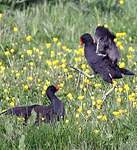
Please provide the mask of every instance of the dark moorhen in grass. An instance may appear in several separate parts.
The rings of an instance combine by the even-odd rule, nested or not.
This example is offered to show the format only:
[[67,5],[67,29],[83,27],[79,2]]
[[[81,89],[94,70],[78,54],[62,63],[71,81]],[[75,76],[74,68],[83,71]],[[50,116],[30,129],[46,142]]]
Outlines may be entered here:
[[48,87],[46,91],[46,94],[47,96],[51,102],[52,103],[48,106],[40,105],[41,106],[36,106],[34,109],[34,110],[36,113],[37,114],[36,123],[39,123],[40,119],[43,118],[44,118],[44,121],[47,122],[59,121],[62,117],[64,119],[65,112],[64,103],[60,100],[58,98],[55,94],[59,89],[57,86],[54,86],[52,85]]
[[51,103],[51,104],[47,106],[45,105],[41,105],[35,104],[37,105],[23,106],[17,106],[13,108],[11,108],[1,113],[0,115],[4,114],[7,115],[13,115],[20,116],[24,118],[24,125],[26,125],[28,120],[31,115],[33,110],[36,114],[36,117],[35,124],[39,123],[44,117],[44,122],[50,123],[48,122],[59,121],[62,117],[64,120],[65,110],[64,105],[62,101],[58,99],[56,95],[55,94],[58,90],[59,88],[52,85],[48,87],[46,91],[46,94],[49,99]]
[[89,33],[87,33],[83,34],[80,38],[81,44],[84,44],[84,54],[86,59],[88,63],[95,73],[98,73],[103,79],[104,80],[109,83],[113,83],[112,82],[113,79],[122,78],[124,74],[125,75],[134,75],[134,73],[128,70],[123,68],[118,68],[120,67],[116,64],[112,64],[112,62],[108,56],[101,56],[96,53],[96,49],[97,47],[96,43],[94,43],[93,39]]

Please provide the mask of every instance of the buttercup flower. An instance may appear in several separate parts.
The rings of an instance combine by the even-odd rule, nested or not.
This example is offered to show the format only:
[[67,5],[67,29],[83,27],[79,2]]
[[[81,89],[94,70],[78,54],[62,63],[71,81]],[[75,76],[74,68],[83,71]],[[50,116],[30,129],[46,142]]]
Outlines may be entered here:
[[13,27],[13,31],[16,32],[18,32],[18,28],[17,27]]
[[68,93],[67,98],[70,100],[74,99],[73,98],[72,94],[70,93]]
[[30,35],[26,36],[26,41],[30,42],[31,40],[32,42],[32,37],[33,36]]

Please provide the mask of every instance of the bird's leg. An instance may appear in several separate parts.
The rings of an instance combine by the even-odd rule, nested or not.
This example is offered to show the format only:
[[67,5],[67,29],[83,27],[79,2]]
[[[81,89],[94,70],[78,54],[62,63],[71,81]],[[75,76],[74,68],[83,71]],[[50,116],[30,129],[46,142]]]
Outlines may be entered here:
[[77,71],[81,74],[89,78],[94,78],[94,75],[92,75],[92,76],[86,73],[78,68],[75,67],[69,64],[68,65],[69,67]]
[[107,97],[111,92],[112,94],[112,91],[116,88],[114,87],[113,87],[103,95],[102,100],[105,101]]
[[103,102],[103,112],[106,112],[107,104],[107,103],[106,99],[109,94],[112,93],[115,88],[115,86],[113,86],[110,90],[105,93],[102,98]]
[[80,83],[81,79],[80,81],[81,77],[81,75],[79,75],[77,81],[76,86],[77,90]]

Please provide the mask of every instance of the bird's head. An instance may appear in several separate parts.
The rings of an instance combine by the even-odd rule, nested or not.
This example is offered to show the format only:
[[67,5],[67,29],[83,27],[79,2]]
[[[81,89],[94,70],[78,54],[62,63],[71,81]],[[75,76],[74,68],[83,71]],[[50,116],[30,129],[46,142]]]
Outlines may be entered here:
[[92,37],[89,33],[87,33],[83,34],[80,38],[80,43],[81,45],[89,43],[94,43],[94,41]]
[[48,96],[49,94],[49,96],[54,94],[59,90],[59,86],[58,85],[54,86],[55,85],[52,85],[48,86],[48,87],[46,91],[46,95]]

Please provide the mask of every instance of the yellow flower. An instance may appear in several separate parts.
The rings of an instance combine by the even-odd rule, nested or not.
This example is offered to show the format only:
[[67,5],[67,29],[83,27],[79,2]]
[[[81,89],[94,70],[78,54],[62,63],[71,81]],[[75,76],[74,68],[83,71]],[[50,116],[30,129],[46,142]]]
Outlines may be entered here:
[[91,100],[94,101],[95,99],[95,97],[93,96],[91,96]]
[[136,100],[135,95],[135,93],[130,93],[132,94],[128,95],[128,100],[131,101],[135,101]]
[[121,115],[122,114],[118,111],[113,111],[113,113],[112,113],[115,117],[119,118]]
[[62,88],[64,87],[64,82],[60,83],[59,82],[59,87]]
[[34,62],[29,62],[28,64],[32,67],[35,65]]
[[85,73],[89,74],[90,72],[91,71],[87,68],[85,71]]
[[88,89],[84,87],[83,91],[86,92],[87,90]]
[[46,43],[46,48],[51,48],[51,43]]
[[9,51],[5,51],[4,53],[6,56],[10,56],[10,52]]
[[103,121],[107,121],[107,116],[105,115],[103,115],[101,120]]
[[70,100],[74,99],[73,98],[72,94],[70,93],[68,93],[67,98]]
[[44,53],[45,52],[41,51],[40,50],[39,55],[43,55]]
[[23,67],[23,70],[26,71],[27,69],[27,67]]
[[75,52],[76,54],[80,56],[83,56],[84,52],[84,48],[80,48],[76,51]]
[[118,48],[122,50],[124,49],[122,42],[118,41],[116,43]]
[[1,65],[0,68],[0,72],[1,74],[4,73],[5,69],[5,66]]
[[83,70],[86,69],[86,65],[84,64],[82,64],[81,67]]
[[118,90],[120,94],[123,90],[123,88],[119,87]]
[[102,121],[107,121],[107,116],[105,115],[101,115],[97,116],[97,120],[98,119]]
[[99,83],[95,83],[95,87],[98,88],[102,87],[101,86],[101,84]]
[[52,50],[50,53],[51,58],[54,57],[55,57],[55,52]]
[[82,111],[82,107],[79,107],[77,110],[77,112],[81,113]]
[[69,120],[66,119],[65,122],[67,125],[69,122]]
[[30,35],[26,36],[26,41],[30,42],[31,40],[32,42],[32,37],[33,36]]
[[18,32],[18,28],[17,27],[13,27],[13,32]]
[[21,58],[24,58],[24,55],[22,53]]
[[124,46],[122,45],[120,45],[118,46],[120,50],[123,50],[124,48]]
[[91,110],[87,110],[87,114],[90,115],[91,115]]
[[50,85],[50,81],[46,80],[46,81],[43,87],[44,91],[48,89],[46,88]]
[[80,62],[81,61],[81,57],[76,57],[74,58],[75,62]]
[[129,52],[134,52],[136,50],[134,48],[130,46],[128,49]]
[[103,103],[104,102],[100,99],[96,100],[96,102],[98,105],[102,105]]
[[10,107],[14,107],[15,105],[15,101],[11,101],[10,103]]
[[58,65],[59,61],[60,60],[54,60],[53,63],[53,65]]
[[63,69],[64,73],[67,73],[69,71],[67,70],[69,69],[65,68]]
[[32,81],[33,79],[33,77],[32,76],[28,76],[27,79],[28,81]]
[[67,78],[68,79],[72,79],[74,77],[72,75],[68,75]]
[[98,135],[99,131],[98,129],[94,129],[93,131],[96,135],[97,133]]
[[122,5],[124,4],[124,0],[119,0],[119,4]]
[[120,63],[119,64],[120,69],[121,68],[125,68],[125,64],[126,63],[122,62]]
[[88,79],[84,79],[84,83],[86,84],[90,84],[91,81]]
[[58,40],[58,38],[54,37],[53,39],[53,43],[54,41],[56,43]]
[[82,132],[82,128],[80,127],[78,128],[80,133]]
[[[42,92],[42,96],[45,96],[45,90],[43,88]],[[47,90],[47,87],[46,88]]]
[[84,96],[80,95],[79,97],[78,95],[78,100],[83,100],[84,98]]
[[48,66],[52,66],[52,62],[49,60],[45,61],[47,62]]
[[12,48],[11,50],[10,48],[10,52],[13,53],[16,51]]
[[117,34],[116,32],[116,37],[119,38],[126,36],[126,32],[118,32]]
[[128,54],[127,56],[128,60],[132,60],[134,56],[132,54]]
[[137,101],[133,102],[133,108],[137,108],[137,102],[135,102]]
[[31,56],[32,54],[32,50],[28,50],[26,51],[28,56]]
[[27,84],[23,85],[23,87],[24,91],[28,91],[29,90],[29,86]]
[[113,80],[113,87],[116,87],[118,83],[117,81]]
[[65,50],[68,48],[66,46],[62,46],[62,49]]
[[79,113],[76,113],[76,118],[79,118]]
[[4,89],[4,93],[8,93],[8,89]]
[[59,42],[58,41],[57,46],[61,46],[61,42]]
[[80,84],[80,89],[83,89],[84,87],[84,85],[82,84]]
[[121,115],[125,113],[127,113],[127,109],[119,109],[119,113],[121,113]]
[[119,40],[116,38],[115,37],[114,42],[117,42]]
[[127,83],[126,85],[125,83],[124,88],[126,91],[129,91],[129,87]]
[[96,104],[96,108],[99,109],[103,108],[102,107],[102,105]]
[[62,63],[64,64],[61,64],[61,68],[66,68],[66,63]]
[[16,72],[16,77],[19,78],[20,74],[19,72]]
[[123,100],[119,97],[115,100],[119,103],[123,102],[121,101]]
[[0,21],[2,19],[3,15],[4,14],[0,13]]

